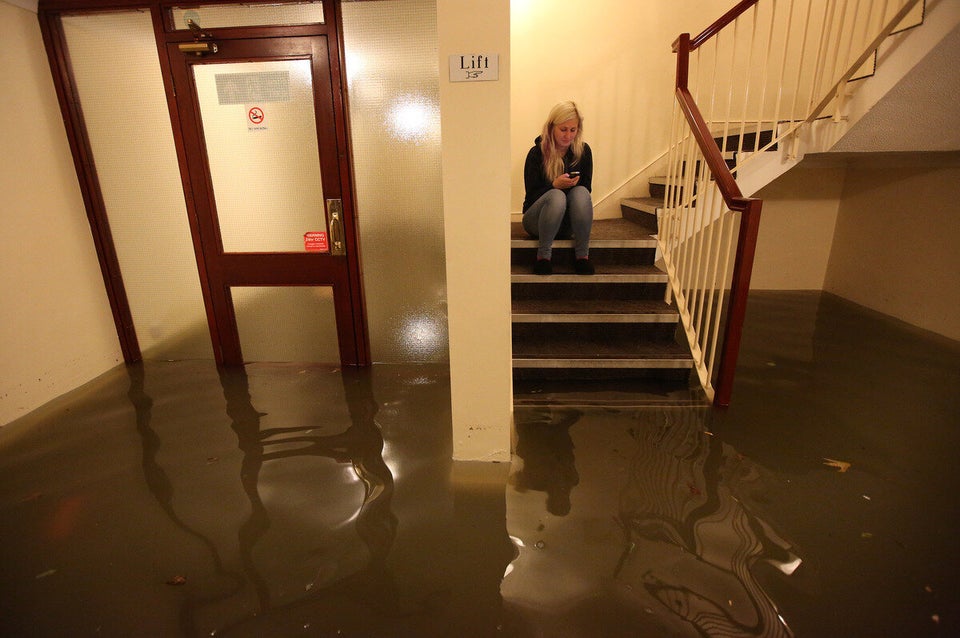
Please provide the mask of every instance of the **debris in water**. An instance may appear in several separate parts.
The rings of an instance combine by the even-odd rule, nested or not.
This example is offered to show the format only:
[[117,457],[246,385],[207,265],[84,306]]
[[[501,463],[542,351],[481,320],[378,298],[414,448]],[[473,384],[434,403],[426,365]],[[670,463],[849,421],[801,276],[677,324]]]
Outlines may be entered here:
[[542,540],[540,540],[536,542],[535,547],[538,549],[544,549],[545,547],[545,542]]
[[207,463],[210,464],[214,463],[219,461],[219,458],[215,456],[212,456],[207,458]]
[[827,458],[823,458],[824,465],[838,469],[842,473],[847,471],[851,467],[851,463]]
[[36,574],[35,579],[38,580],[43,579],[56,573],[57,569],[49,569],[37,575]]
[[181,586],[186,584],[186,579],[183,575],[178,575],[166,581],[166,585],[177,586]]

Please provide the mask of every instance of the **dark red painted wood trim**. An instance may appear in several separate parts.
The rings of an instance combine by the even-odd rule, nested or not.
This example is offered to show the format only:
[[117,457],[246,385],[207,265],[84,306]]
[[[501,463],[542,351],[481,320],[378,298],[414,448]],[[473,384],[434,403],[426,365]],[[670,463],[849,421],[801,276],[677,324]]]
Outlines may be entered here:
[[735,371],[739,352],[755,253],[762,205],[762,200],[744,198],[734,268],[734,273],[730,293],[730,303],[727,320],[724,331],[724,338],[715,389],[714,402],[715,407],[728,407],[731,400]]
[[681,108],[727,207],[741,213],[741,218],[730,293],[730,302],[725,325],[714,395],[714,406],[729,407],[738,356],[757,241],[762,200],[743,196],[688,88],[689,53],[718,32],[758,1],[743,0],[706,30],[692,39],[685,33],[680,35],[672,46],[677,55],[676,98]]
[[705,42],[714,36],[729,24],[758,2],[760,0],[742,0],[720,18],[691,40],[691,50],[695,50]]
[[728,207],[734,210],[743,210],[745,199],[722,157],[720,150],[713,137],[691,95],[686,89],[678,88],[676,92],[677,99],[703,155],[706,162]]
[[359,226],[356,208],[356,185],[353,179],[353,150],[350,134],[349,100],[345,67],[346,54],[342,36],[343,31],[341,2],[332,2],[325,5],[325,21],[332,27],[328,35],[328,58],[331,80],[338,90],[334,90],[334,104],[337,115],[343,125],[338,127],[338,148],[344,150],[339,156],[341,183],[340,195],[344,211],[352,211],[345,215],[345,238],[347,242],[349,287],[352,297],[349,307],[353,309],[352,328],[356,343],[356,351],[352,360],[359,366],[371,365],[370,342],[363,284]]
[[[191,182],[191,159],[202,146],[186,132],[196,115],[190,108],[182,113],[175,88],[191,85],[180,77],[168,53],[176,43],[193,39],[192,32],[174,29],[169,17],[169,8],[183,4],[172,0],[40,0],[38,13],[84,201],[124,357],[127,362],[139,361],[141,356],[100,189],[63,38],[60,14],[136,8],[150,10],[182,179],[185,200],[214,353],[219,363],[243,363],[236,339],[223,338],[236,334],[226,270],[246,275],[233,285],[250,285],[258,280],[248,262],[206,252],[214,244],[219,244],[219,229],[204,222],[194,198],[205,175],[195,173],[198,184]],[[340,340],[342,365],[370,365],[371,359],[359,254],[359,234],[353,210],[356,201],[348,133],[348,113],[340,9],[338,0],[324,1],[324,24],[210,29],[218,40],[272,39],[280,54],[290,38],[324,36],[327,43],[326,56],[333,104],[317,111],[318,125],[336,122],[336,140],[329,143],[339,151],[321,153],[325,176],[332,180],[324,190],[343,201],[345,238],[347,249],[346,267],[326,270],[345,272],[323,282],[296,275],[304,264],[284,269],[288,276],[280,285],[333,285],[337,308],[338,332],[351,338]],[[223,4],[230,0],[195,0],[193,4]]]
[[93,155],[76,90],[75,80],[70,66],[59,15],[38,10],[38,17],[69,144],[77,173],[80,188],[116,330],[122,354],[126,363],[134,363],[142,359],[131,313],[97,175]]

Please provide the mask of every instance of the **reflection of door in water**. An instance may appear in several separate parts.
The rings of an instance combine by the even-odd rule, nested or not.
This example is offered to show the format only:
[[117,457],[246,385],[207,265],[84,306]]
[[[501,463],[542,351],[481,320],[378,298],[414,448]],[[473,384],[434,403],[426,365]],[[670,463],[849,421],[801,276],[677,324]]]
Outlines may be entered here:
[[192,199],[197,253],[211,333],[218,362],[232,364],[255,360],[339,361],[345,365],[363,365],[369,361],[353,219],[343,104],[330,67],[330,43],[327,36],[217,41],[217,53],[203,58],[181,52],[176,42],[167,45],[177,97],[186,170],[183,181]]

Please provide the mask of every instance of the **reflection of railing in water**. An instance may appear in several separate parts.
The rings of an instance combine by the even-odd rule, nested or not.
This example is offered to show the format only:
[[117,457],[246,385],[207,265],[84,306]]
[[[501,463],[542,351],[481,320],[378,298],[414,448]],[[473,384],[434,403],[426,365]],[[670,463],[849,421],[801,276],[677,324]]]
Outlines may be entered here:
[[[617,579],[634,580],[673,613],[694,625],[703,635],[785,637],[793,635],[774,603],[759,584],[753,571],[759,562],[766,560],[785,573],[792,573],[799,561],[788,544],[744,505],[746,489],[759,478],[758,468],[704,431],[701,414],[681,411],[646,411],[642,414],[656,419],[656,424],[644,423],[633,432],[637,445],[632,457],[628,483],[621,494],[619,518],[625,535],[625,550],[614,572]],[[673,545],[685,551],[672,561],[670,570],[645,561],[640,545],[647,543]]]
[[[349,599],[368,608],[396,606],[398,595],[384,564],[393,544],[397,528],[397,520],[391,508],[394,485],[392,474],[383,459],[383,438],[375,419],[378,408],[368,375],[356,370],[340,370],[351,424],[342,433],[325,436],[312,434],[313,425],[261,430],[261,414],[252,404],[247,376],[243,368],[221,368],[219,372],[228,415],[242,454],[239,483],[251,507],[250,515],[238,527],[239,553],[243,574],[227,570],[216,543],[184,522],[173,506],[173,485],[157,460],[161,440],[151,424],[153,400],[145,393],[145,377],[142,365],[129,366],[130,388],[128,395],[136,411],[137,429],[142,441],[144,474],[147,485],[166,514],[184,532],[198,539],[211,555],[215,572],[229,584],[213,592],[199,595],[189,587],[180,611],[181,629],[185,635],[199,635],[197,616],[204,610],[240,595],[248,579],[255,591],[258,603],[256,612],[245,618],[231,619],[217,630],[218,635],[267,622],[294,608],[316,604],[327,597],[337,600]],[[355,475],[363,483],[364,495],[352,520],[355,529],[369,555],[364,566],[331,582],[320,574],[303,589],[304,595],[278,606],[272,602],[271,583],[263,576],[255,561],[254,550],[271,525],[270,514],[261,499],[259,485],[261,470],[266,462],[302,456],[326,457],[340,463],[350,463]],[[316,534],[322,530],[303,529],[302,534]],[[382,596],[370,597],[370,592],[379,592]]]

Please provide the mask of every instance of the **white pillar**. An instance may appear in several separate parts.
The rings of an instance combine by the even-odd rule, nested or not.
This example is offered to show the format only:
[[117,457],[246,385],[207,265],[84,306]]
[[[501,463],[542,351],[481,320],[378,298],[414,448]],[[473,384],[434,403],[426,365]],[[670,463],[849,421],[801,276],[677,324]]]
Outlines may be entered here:
[[[510,457],[510,435],[512,415],[512,388],[509,268],[510,176],[510,91],[509,68],[510,0],[437,0],[438,18],[444,224],[445,234],[453,440],[454,460],[508,461]],[[472,55],[492,53],[499,55],[499,80],[450,82],[448,58],[452,55]]]

